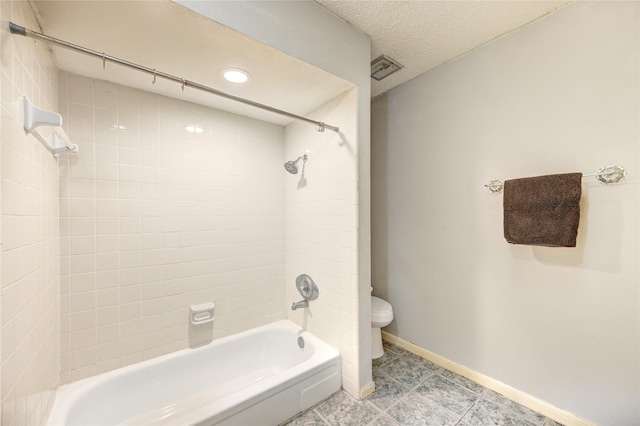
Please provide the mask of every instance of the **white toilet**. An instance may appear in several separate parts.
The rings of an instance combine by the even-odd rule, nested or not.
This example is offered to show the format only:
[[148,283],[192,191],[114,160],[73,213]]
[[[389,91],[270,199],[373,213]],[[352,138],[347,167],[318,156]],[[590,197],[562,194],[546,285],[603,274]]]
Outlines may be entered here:
[[389,325],[393,318],[393,312],[391,304],[384,300],[375,296],[371,296],[371,322],[372,330],[371,334],[372,354],[373,359],[381,357],[384,353],[382,343],[381,332],[381,328]]

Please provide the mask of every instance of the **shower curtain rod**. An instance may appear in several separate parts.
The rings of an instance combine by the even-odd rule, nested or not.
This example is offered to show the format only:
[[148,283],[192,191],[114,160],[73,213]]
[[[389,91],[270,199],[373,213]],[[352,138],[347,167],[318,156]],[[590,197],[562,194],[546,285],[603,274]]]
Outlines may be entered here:
[[12,22],[8,22],[11,33],[43,41],[47,43],[73,50],[91,56],[102,59],[104,68],[107,61],[152,75],[154,84],[157,77],[178,83],[182,86],[182,91],[186,87],[190,87],[248,105],[274,113],[310,123],[317,125],[317,131],[322,132],[327,129],[338,132],[339,128],[331,125],[253,101],[218,90],[198,83],[134,63],[77,45],[27,29]]

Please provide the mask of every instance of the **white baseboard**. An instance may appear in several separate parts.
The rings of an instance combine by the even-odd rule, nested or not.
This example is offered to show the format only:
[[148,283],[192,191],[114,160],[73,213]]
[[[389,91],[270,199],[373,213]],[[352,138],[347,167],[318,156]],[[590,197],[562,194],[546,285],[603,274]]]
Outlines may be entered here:
[[363,400],[373,393],[375,390],[375,385],[373,381],[372,381],[366,385],[362,388],[361,387],[359,398],[361,400]]
[[387,341],[434,363],[444,368],[467,378],[516,402],[564,425],[569,426],[596,426],[595,424],[569,413],[541,400],[516,389],[499,381],[468,368],[402,339],[382,330],[382,336],[383,340]]

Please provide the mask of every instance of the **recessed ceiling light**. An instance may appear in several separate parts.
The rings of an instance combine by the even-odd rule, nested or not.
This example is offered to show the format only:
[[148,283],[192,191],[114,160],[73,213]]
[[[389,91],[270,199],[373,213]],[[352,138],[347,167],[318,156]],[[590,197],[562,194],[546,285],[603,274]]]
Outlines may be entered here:
[[235,83],[244,83],[248,81],[250,74],[242,69],[234,68],[228,68],[221,71],[224,78],[228,81]]

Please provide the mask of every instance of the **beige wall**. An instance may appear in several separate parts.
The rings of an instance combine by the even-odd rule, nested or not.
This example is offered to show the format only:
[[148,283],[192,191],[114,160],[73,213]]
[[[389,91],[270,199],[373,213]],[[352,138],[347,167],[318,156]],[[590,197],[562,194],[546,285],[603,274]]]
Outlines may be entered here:
[[[66,73],[60,73],[60,110],[67,119],[69,137],[79,145],[79,155],[67,154],[60,166],[62,361],[63,381],[75,380],[197,344],[284,318],[284,171],[282,164],[284,141],[282,127],[113,84]],[[190,326],[189,306],[213,301],[216,305],[214,325]],[[186,126],[196,124],[202,128],[202,134],[188,133]]]
[[59,354],[59,288],[58,173],[57,160],[32,136],[26,135],[23,129],[23,109],[22,96],[27,96],[37,107],[52,111],[57,111],[57,76],[50,54],[45,45],[17,36],[11,36],[5,23],[11,21],[30,27],[38,27],[34,15],[27,2],[4,1],[0,3],[0,18],[3,23],[1,34],[1,103],[0,136],[2,161],[1,172],[2,207],[1,211],[2,275],[0,300],[1,322],[0,347],[1,355],[2,425],[43,424],[53,401],[53,389],[58,383],[60,367]]
[[[639,2],[577,2],[395,89],[373,102],[373,183],[373,293],[389,299],[396,317],[388,332],[600,425],[633,425],[640,419],[640,307],[638,182],[640,174]],[[582,214],[577,248],[569,249],[509,245],[502,234],[502,195],[491,195],[483,185],[493,178],[512,178],[578,171],[587,173],[611,163],[625,166],[631,174],[623,184],[605,187],[592,178],[583,179]]]

